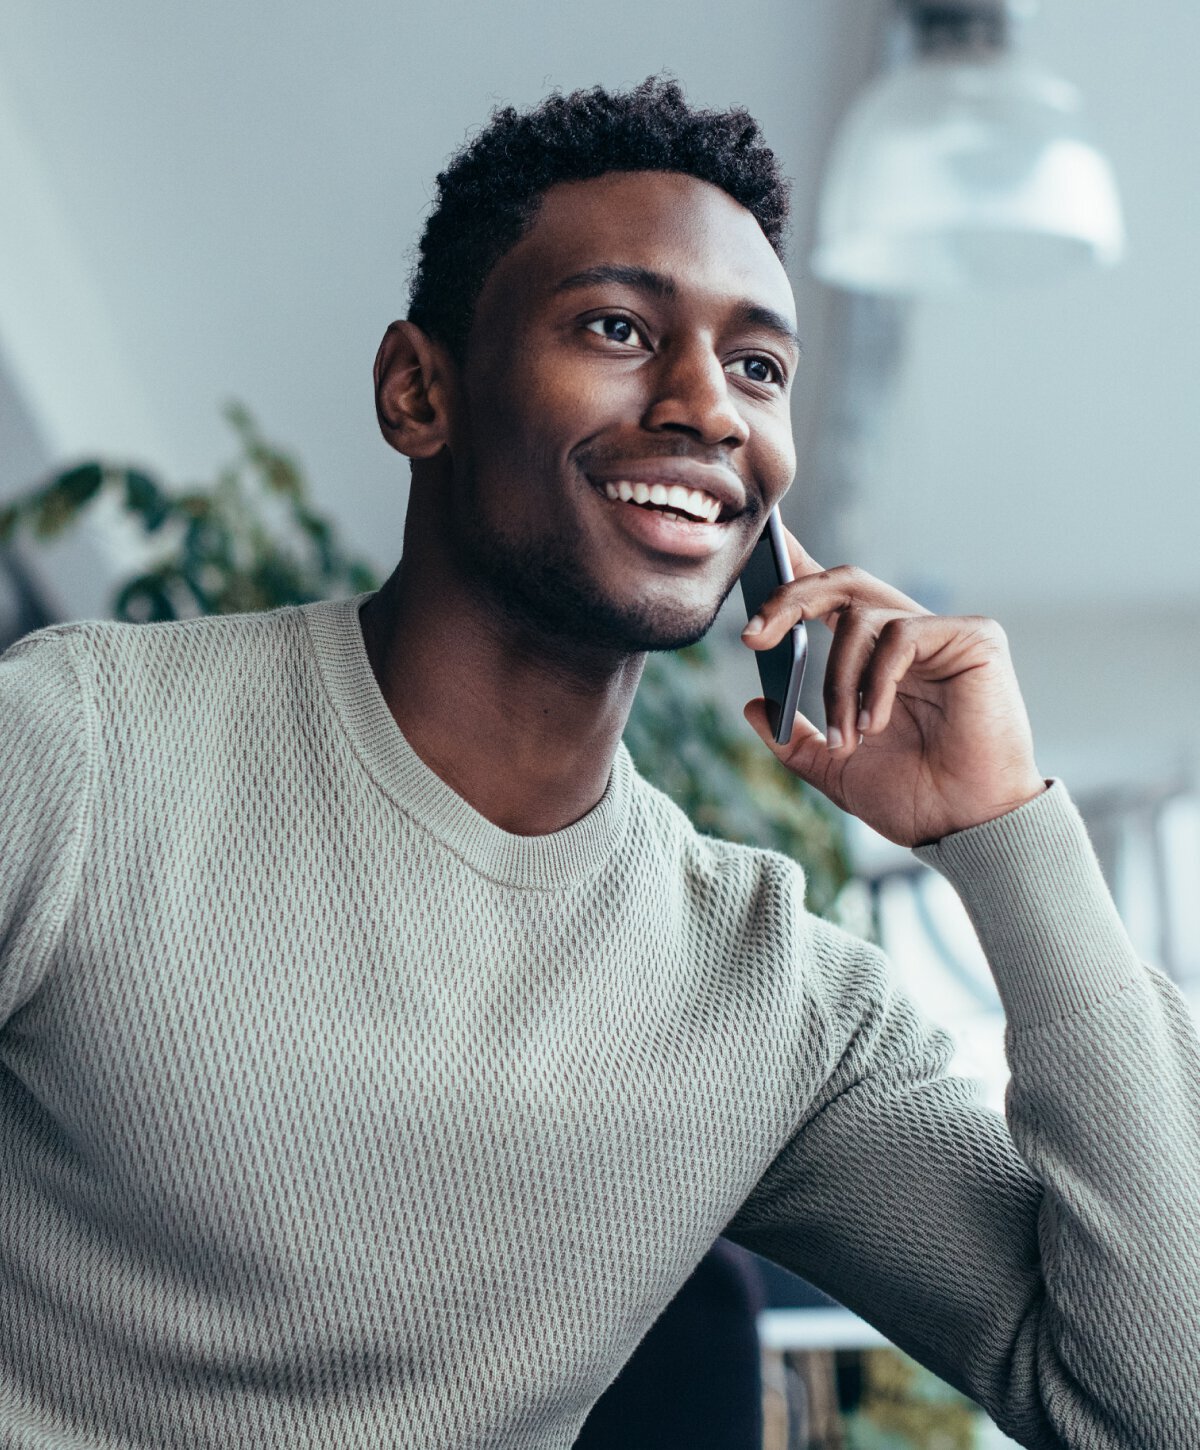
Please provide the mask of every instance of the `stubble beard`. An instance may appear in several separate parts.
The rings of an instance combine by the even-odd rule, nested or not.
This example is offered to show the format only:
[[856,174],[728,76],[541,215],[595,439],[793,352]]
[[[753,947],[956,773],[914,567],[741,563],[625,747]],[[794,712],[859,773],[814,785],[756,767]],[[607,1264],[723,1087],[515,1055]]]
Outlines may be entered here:
[[569,646],[619,656],[677,650],[700,641],[710,630],[733,584],[712,607],[701,612],[672,602],[616,599],[604,591],[568,539],[543,537],[536,540],[512,536],[489,524],[481,509],[469,511],[460,536],[468,554],[472,578],[482,597],[525,637],[546,639],[548,647]]

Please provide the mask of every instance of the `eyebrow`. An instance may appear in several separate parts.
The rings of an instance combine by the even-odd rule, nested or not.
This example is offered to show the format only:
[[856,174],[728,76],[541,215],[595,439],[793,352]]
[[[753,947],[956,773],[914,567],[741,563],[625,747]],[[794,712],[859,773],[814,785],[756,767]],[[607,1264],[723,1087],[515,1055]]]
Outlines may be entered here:
[[[677,295],[678,290],[673,278],[643,267],[617,264],[600,264],[570,275],[556,283],[555,294],[596,285],[612,284],[626,286],[650,295],[661,301],[672,301]],[[799,356],[803,353],[803,345],[795,328],[782,314],[763,305],[745,300],[734,305],[734,319],[737,324],[761,329],[777,336]]]

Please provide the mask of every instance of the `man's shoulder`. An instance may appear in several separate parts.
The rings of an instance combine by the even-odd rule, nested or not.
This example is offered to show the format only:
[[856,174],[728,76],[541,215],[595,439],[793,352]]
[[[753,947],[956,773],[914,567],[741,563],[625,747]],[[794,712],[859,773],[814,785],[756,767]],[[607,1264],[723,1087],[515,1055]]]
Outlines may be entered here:
[[68,682],[96,741],[130,749],[140,742],[159,750],[171,739],[190,745],[220,740],[228,747],[264,740],[289,719],[297,722],[308,718],[318,686],[304,614],[314,606],[291,606],[267,612],[208,616],[185,620],[139,623],[90,620],[57,625],[23,636],[3,657],[0,684],[26,712],[50,691],[65,699]]
[[700,832],[682,808],[664,792],[636,771],[632,805],[634,815],[655,850],[671,858],[689,879],[722,879],[736,890],[782,892],[803,897],[805,873],[797,861],[775,850]]
[[223,681],[232,686],[246,679],[246,663],[274,661],[295,648],[303,640],[302,607],[291,606],[269,611],[140,623],[104,620],[85,620],[53,625],[28,634],[12,644],[2,657],[5,662],[35,661],[48,670],[62,665],[57,662],[72,658],[100,691],[149,682],[159,670],[178,680],[188,675],[202,673],[209,688],[219,689]]
[[669,912],[690,920],[687,939],[701,944],[709,962],[738,963],[740,990],[776,1004],[780,1008],[819,997],[830,1018],[851,1023],[889,993],[890,969],[880,949],[840,925],[810,912],[805,900],[806,884],[801,864],[779,851],[698,832],[681,807],[639,775],[633,795],[632,841],[643,873],[659,872],[659,880],[672,882]]
[[268,648],[287,639],[297,631],[304,607],[286,606],[272,610],[202,616],[162,621],[140,622],[89,620],[54,626],[27,638],[36,641],[41,635],[72,636],[78,647],[91,654],[163,655]]

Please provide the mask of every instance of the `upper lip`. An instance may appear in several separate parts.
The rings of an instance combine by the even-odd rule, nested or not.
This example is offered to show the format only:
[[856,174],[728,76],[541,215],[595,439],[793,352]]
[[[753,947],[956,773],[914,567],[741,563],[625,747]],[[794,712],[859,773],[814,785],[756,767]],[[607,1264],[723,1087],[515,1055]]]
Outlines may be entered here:
[[717,521],[723,521],[741,512],[746,507],[746,493],[739,480],[728,470],[719,466],[701,464],[685,458],[661,456],[638,459],[609,465],[599,472],[589,472],[587,476],[595,485],[621,481],[681,485],[689,489],[698,489],[718,500],[723,505]]

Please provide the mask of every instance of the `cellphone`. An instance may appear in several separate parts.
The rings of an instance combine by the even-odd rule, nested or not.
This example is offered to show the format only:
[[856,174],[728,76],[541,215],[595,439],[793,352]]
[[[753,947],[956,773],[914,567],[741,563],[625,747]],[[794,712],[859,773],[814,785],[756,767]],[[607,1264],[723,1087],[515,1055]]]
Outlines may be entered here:
[[[803,620],[794,626],[779,644],[768,650],[756,651],[755,656],[771,729],[776,743],[786,745],[792,733],[808,652],[808,639],[805,625]],[[771,510],[762,533],[739,578],[748,618],[752,618],[776,589],[794,578],[780,517],[777,506]]]

